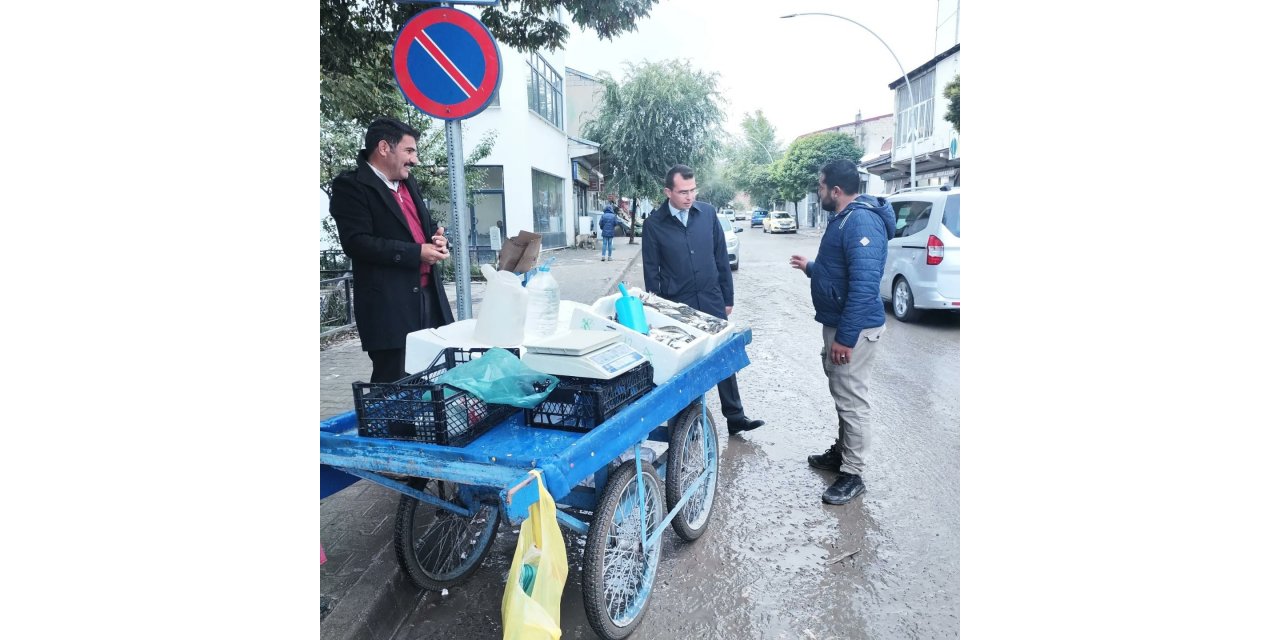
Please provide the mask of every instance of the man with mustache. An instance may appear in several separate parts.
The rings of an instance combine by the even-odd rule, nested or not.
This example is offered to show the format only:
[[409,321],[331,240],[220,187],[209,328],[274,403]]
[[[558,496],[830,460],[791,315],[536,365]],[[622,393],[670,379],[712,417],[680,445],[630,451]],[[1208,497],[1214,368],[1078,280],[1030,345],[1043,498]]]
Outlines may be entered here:
[[344,252],[352,260],[355,318],[362,345],[373,365],[370,383],[393,382],[404,377],[405,337],[410,332],[450,324],[455,320],[443,288],[440,270],[434,266],[449,256],[444,228],[435,225],[409,169],[418,164],[417,143],[420,133],[402,122],[389,118],[374,119],[366,132],[364,149],[358,153],[356,169],[342,173],[333,180],[330,207]]

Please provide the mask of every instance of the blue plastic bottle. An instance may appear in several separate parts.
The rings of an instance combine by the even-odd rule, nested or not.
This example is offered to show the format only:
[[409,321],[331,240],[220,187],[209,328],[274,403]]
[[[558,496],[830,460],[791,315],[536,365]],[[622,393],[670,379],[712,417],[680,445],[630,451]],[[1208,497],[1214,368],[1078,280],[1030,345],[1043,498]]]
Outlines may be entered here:
[[630,296],[623,284],[618,284],[622,296],[615,302],[615,311],[620,324],[638,332],[647,335],[650,330],[646,320],[641,301],[637,298]]

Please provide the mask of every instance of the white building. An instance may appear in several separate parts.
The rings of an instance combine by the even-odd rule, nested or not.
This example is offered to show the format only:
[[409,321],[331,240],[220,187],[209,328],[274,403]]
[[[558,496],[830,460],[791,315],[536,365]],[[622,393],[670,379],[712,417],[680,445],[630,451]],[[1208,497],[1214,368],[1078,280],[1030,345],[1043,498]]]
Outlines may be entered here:
[[[566,114],[564,50],[524,53],[499,42],[498,48],[501,59],[501,81],[493,101],[483,112],[462,121],[464,155],[470,155],[484,135],[491,131],[496,134],[490,154],[477,164],[484,170],[484,185],[471,193],[471,247],[478,260],[492,260],[503,239],[524,230],[541,234],[543,250],[573,245],[578,212],[587,206],[585,191],[590,185],[590,175],[572,157],[582,155],[581,146],[569,138]],[[479,7],[457,7],[478,16]],[[442,209],[447,203],[430,203],[432,209]]]
[[907,73],[910,85],[899,75],[888,86],[895,91],[895,125],[892,153],[864,162],[862,168],[884,180],[888,193],[908,186],[914,141],[916,186],[955,184],[959,171],[959,135],[945,118],[949,102],[943,95],[944,87],[960,74],[959,13],[960,0],[940,0],[938,6],[935,41],[935,57]]

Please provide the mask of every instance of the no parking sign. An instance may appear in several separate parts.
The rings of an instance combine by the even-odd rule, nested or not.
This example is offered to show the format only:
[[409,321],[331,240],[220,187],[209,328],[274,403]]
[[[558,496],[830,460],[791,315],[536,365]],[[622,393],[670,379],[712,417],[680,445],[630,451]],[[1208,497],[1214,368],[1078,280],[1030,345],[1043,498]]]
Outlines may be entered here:
[[437,7],[421,12],[407,22],[398,36],[393,51],[393,68],[398,85],[408,101],[427,115],[446,120],[456,120],[470,117],[484,110],[492,100],[501,81],[501,63],[496,42],[486,27],[472,15],[452,8]]

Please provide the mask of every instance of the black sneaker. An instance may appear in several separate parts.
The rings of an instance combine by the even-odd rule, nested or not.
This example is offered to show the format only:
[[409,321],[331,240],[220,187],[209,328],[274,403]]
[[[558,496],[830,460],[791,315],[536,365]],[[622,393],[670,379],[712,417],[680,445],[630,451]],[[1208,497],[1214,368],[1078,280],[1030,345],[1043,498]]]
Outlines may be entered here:
[[822,501],[827,504],[842,505],[847,503],[866,490],[860,475],[843,473],[838,474],[836,480],[822,495]]
[[752,430],[764,425],[766,421],[760,420],[752,420],[745,418],[738,420],[732,420],[728,422],[728,434],[733,435],[743,432]]
[[808,462],[810,466],[820,470],[835,471],[839,471],[842,460],[842,456],[840,443],[838,441],[825,452],[821,454],[808,456]]

